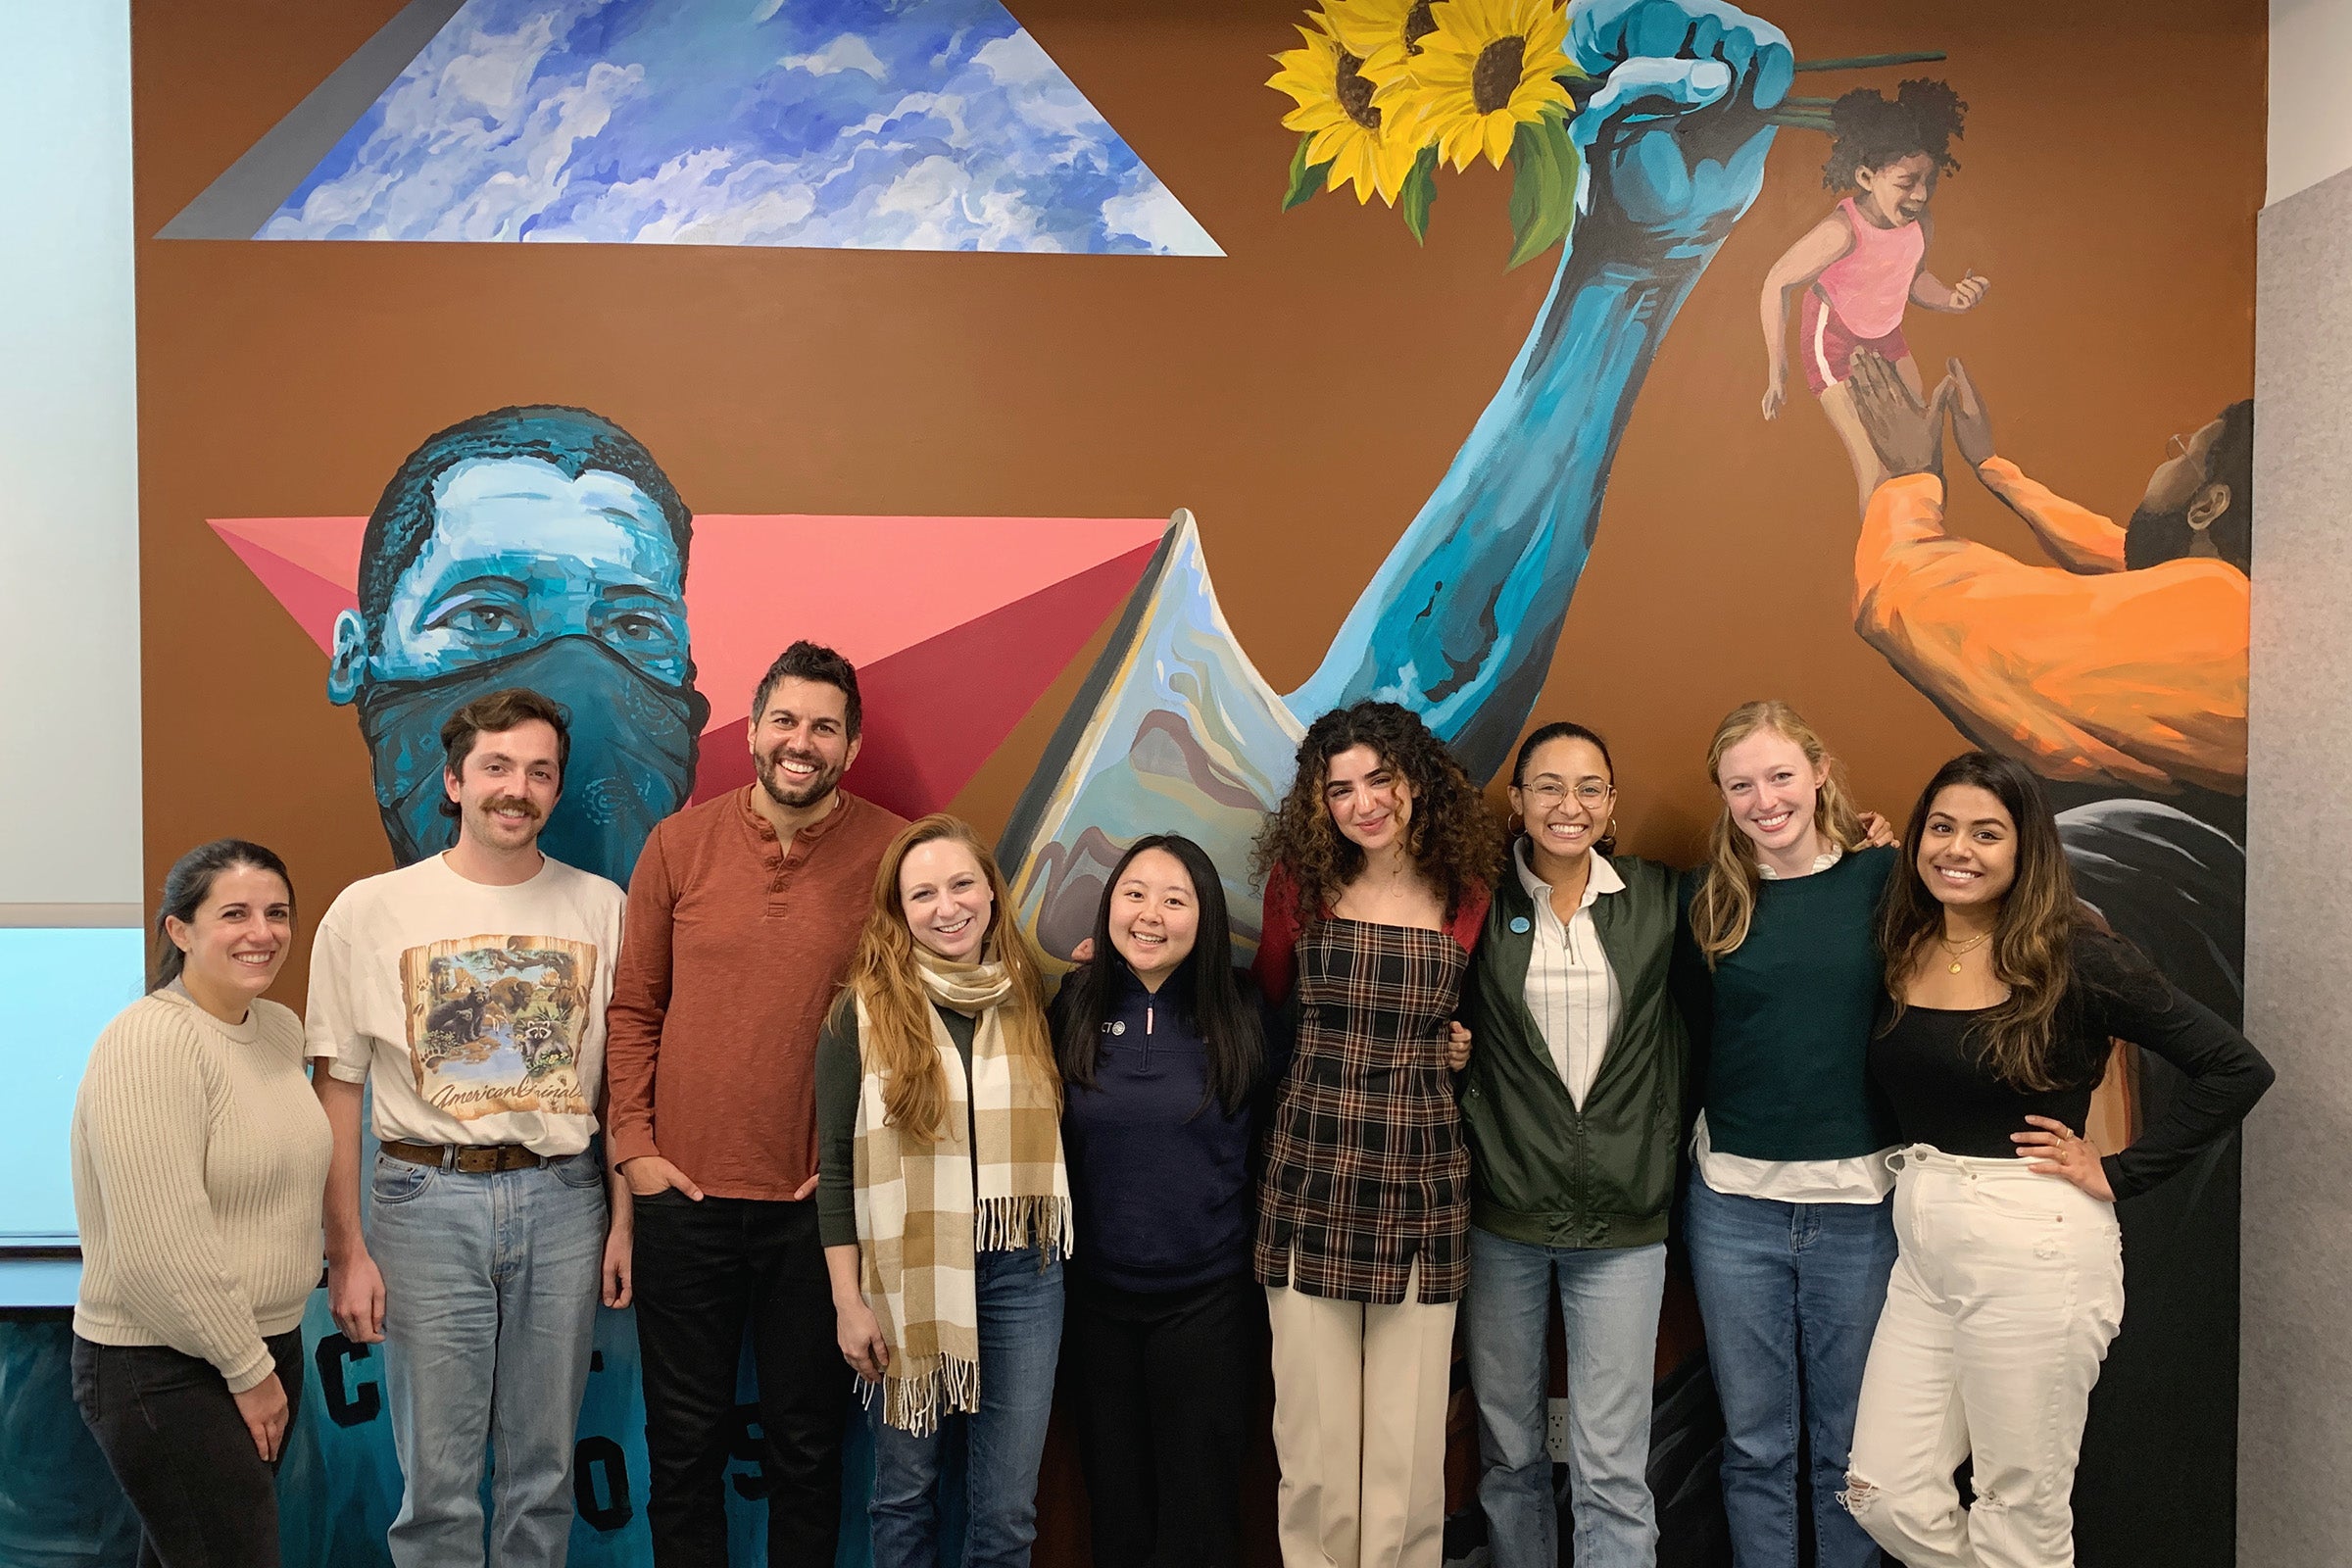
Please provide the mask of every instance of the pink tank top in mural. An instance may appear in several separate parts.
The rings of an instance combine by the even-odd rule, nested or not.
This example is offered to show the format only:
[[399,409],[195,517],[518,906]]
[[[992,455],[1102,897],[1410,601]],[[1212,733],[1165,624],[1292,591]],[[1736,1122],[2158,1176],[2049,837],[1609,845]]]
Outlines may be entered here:
[[1836,314],[1853,335],[1863,340],[1883,337],[1896,329],[1903,319],[1910,287],[1923,258],[1926,241],[1923,226],[1916,220],[1891,229],[1882,229],[1860,215],[1851,196],[1838,204],[1852,233],[1852,249],[1821,272],[1816,283]]

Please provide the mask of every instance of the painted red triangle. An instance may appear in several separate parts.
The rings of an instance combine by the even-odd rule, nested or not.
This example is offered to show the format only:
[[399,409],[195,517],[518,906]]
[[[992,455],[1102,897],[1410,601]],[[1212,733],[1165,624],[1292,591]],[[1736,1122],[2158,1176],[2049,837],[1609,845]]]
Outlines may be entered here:
[[[844,783],[856,792],[908,817],[944,808],[1132,590],[1158,545],[1155,541],[888,657],[858,672],[866,726],[859,757]],[[697,772],[697,800],[751,782],[753,774],[747,742],[747,719],[706,732]]]

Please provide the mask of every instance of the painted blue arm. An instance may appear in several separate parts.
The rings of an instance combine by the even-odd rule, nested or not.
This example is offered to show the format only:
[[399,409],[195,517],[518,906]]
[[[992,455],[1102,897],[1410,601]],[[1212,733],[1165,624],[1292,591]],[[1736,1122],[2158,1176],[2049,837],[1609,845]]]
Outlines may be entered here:
[[1299,721],[1365,697],[1397,701],[1420,711],[1477,779],[1494,773],[1534,707],[1591,545],[1615,450],[1659,341],[1705,267],[1757,193],[1774,131],[1762,115],[1788,91],[1793,60],[1781,30],[1714,0],[1600,0],[1578,7],[1568,39],[1572,58],[1601,83],[1571,125],[1586,165],[1580,214],[1546,302],[1508,374],[1437,488],[1348,616],[1321,667],[1285,702]]

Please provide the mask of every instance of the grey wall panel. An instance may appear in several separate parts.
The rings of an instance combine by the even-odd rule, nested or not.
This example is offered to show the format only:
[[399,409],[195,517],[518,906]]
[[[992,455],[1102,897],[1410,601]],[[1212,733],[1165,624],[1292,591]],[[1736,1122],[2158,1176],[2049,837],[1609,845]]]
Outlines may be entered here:
[[2246,1031],[2279,1068],[2279,1082],[2247,1125],[2244,1156],[2239,1556],[2250,1565],[2352,1562],[2352,172],[2344,172],[2265,210],[2260,221],[2257,355],[2256,487],[2259,504],[2253,575]]
[[164,239],[248,240],[456,13],[464,0],[413,0],[157,233]]

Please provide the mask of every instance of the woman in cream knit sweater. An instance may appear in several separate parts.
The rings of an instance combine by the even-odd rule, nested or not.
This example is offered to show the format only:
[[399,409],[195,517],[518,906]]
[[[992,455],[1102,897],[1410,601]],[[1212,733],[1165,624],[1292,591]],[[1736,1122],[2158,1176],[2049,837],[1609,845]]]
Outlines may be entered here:
[[73,1182],[84,1262],[74,1325],[74,1398],[145,1528],[142,1566],[230,1562],[273,1568],[279,1561],[273,1477],[301,1387],[300,1316],[321,1269],[321,1197],[331,1146],[327,1123],[302,1070],[302,1022],[285,1007],[263,1000],[292,945],[293,894],[282,860],[259,845],[224,839],[193,850],[173,866],[164,887],[153,989],[119,1015],[96,1041],[78,1096],[72,1131]]

